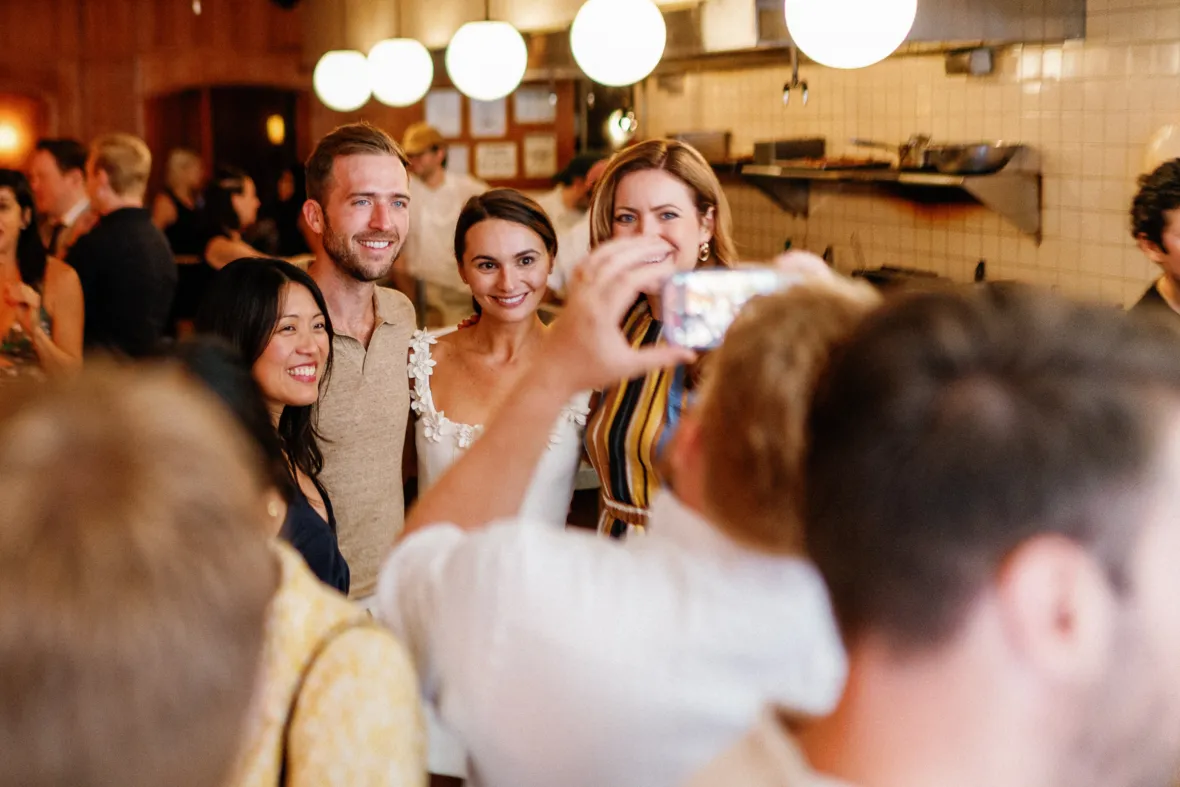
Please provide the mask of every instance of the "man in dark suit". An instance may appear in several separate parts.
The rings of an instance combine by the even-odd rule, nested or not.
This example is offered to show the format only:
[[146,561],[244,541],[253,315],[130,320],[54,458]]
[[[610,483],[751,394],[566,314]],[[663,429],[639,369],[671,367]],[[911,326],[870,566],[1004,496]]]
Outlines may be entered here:
[[92,205],[100,217],[98,224],[71,247],[67,259],[80,276],[85,302],[85,345],[88,351],[105,350],[136,357],[150,353],[164,333],[177,281],[177,268],[165,235],[151,223],[150,213],[142,207],[151,165],[151,154],[143,140],[128,134],[110,134],[93,141],[87,163],[87,187]]

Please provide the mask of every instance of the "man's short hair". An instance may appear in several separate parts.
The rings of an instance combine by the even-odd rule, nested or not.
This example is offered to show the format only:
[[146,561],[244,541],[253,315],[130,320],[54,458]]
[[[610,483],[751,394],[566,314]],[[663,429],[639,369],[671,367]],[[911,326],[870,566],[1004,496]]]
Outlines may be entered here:
[[1139,189],[1133,200],[1130,213],[1132,237],[1136,239],[1142,237],[1154,244],[1166,253],[1170,253],[1163,242],[1163,234],[1167,226],[1167,213],[1180,209],[1180,159],[1173,159],[1162,164],[1152,172],[1141,176],[1139,180]]
[[150,150],[144,141],[133,135],[122,133],[114,133],[98,137],[91,145],[91,154],[94,158],[95,170],[106,172],[112,190],[119,196],[142,196],[146,189],[151,170],[152,158]]
[[712,519],[734,538],[767,551],[796,554],[802,548],[803,474],[806,414],[813,389],[834,344],[847,336],[866,314],[879,303],[879,295],[866,283],[841,280],[799,286],[782,294],[754,299],[742,310],[727,333],[723,346],[707,361],[705,381],[700,400],[700,431],[707,464],[704,491]]
[[176,371],[119,371],[98,365],[74,378],[0,392],[0,769],[0,786],[46,785],[152,787],[163,784],[202,787],[223,784],[237,761],[246,716],[256,691],[268,606],[278,583],[278,569],[261,524],[259,465],[227,413]]
[[1124,587],[1126,560],[1138,533],[1133,512],[1149,491],[1142,482],[1160,452],[1161,421],[1180,400],[1180,335],[1158,319],[1129,320],[1120,310],[1074,303],[1024,287],[994,285],[986,288],[917,294],[883,307],[864,321],[846,345],[836,351],[811,409],[807,482],[806,546],[829,586],[836,616],[849,646],[870,633],[901,649],[938,646],[957,632],[970,605],[997,572],[1004,558],[1024,541],[1042,534],[1057,534],[1089,548],[1119,590]]
[[399,144],[385,131],[366,122],[359,122],[340,126],[321,139],[306,163],[306,186],[308,198],[324,205],[331,182],[332,171],[335,160],[340,157],[356,155],[388,155],[397,157],[403,166],[408,166],[408,160]]
[[84,175],[88,154],[86,147],[80,141],[69,138],[41,138],[36,142],[35,150],[47,152],[51,155],[60,171],[64,174],[72,170],[80,170]]

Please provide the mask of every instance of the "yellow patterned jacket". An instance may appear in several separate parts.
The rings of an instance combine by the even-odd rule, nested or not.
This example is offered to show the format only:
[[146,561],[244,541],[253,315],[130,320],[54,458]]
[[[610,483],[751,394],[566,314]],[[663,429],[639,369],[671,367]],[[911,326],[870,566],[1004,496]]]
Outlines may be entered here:
[[[418,787],[425,784],[425,738],[416,675],[407,651],[391,634],[369,623],[369,614],[317,580],[294,550],[279,542],[274,546],[281,565],[281,582],[272,604],[258,708],[245,733],[243,760],[233,787],[274,787],[281,784],[308,787]],[[287,773],[282,780],[285,756]]]

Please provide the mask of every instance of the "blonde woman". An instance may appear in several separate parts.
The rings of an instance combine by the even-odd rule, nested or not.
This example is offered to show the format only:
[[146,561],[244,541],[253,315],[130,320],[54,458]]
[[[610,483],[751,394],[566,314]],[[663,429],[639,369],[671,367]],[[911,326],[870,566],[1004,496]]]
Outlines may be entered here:
[[152,206],[152,221],[166,236],[175,255],[186,256],[200,255],[204,249],[203,226],[201,216],[201,198],[200,191],[204,177],[204,167],[201,159],[194,151],[178,148],[170,152],[167,160],[164,191],[157,194]]
[[[714,172],[698,151],[681,141],[659,139],[642,142],[615,155],[596,188],[590,211],[591,249],[611,238],[642,236],[658,237],[669,244],[676,268],[686,271],[703,266],[730,266],[735,260],[729,206]],[[660,369],[640,378],[621,381],[604,389],[593,404],[585,436],[586,449],[601,481],[600,533],[619,538],[645,527],[650,496],[661,483],[656,458],[661,443],[684,403],[683,373],[675,369]],[[662,342],[660,292],[646,292],[639,299],[624,319],[624,332],[636,349]]]

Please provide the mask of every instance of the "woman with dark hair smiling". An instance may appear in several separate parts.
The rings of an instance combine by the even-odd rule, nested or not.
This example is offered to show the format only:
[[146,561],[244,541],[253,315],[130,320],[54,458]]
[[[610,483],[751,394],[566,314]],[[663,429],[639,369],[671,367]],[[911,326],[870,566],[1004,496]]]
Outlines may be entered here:
[[78,366],[82,359],[83,331],[83,294],[77,274],[69,265],[47,254],[38,234],[33,194],[25,176],[16,170],[0,169],[0,375],[36,375],[61,372]]
[[281,533],[303,555],[315,574],[324,582],[346,593],[349,587],[349,569],[338,548],[334,514],[328,494],[318,479],[323,462],[312,420],[321,385],[328,375],[332,361],[332,328],[323,294],[308,274],[288,262],[266,258],[248,258],[229,263],[214,278],[196,319],[197,332],[219,336],[229,342],[248,364],[262,394],[280,442],[292,480],[292,495]]
[[[536,202],[513,189],[494,189],[469,199],[458,219],[453,246],[460,276],[473,293],[477,318],[464,322],[458,330],[437,338],[421,330],[412,338],[409,373],[413,381],[412,408],[418,415],[414,438],[421,488],[429,486],[481,433],[482,425],[530,362],[534,351],[548,330],[537,314],[557,249],[556,233],[548,217]],[[532,485],[520,513],[561,528],[565,524],[581,453],[581,437],[588,411],[589,393],[570,402],[552,431],[549,452],[535,470]]]

